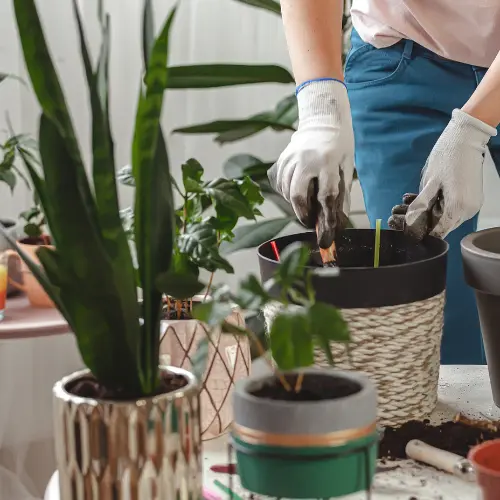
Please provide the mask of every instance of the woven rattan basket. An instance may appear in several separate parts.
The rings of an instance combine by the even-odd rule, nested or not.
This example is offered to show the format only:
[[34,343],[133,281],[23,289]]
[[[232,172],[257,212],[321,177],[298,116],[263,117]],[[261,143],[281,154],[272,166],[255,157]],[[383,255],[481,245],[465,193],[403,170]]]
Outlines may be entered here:
[[[332,344],[332,350],[338,369],[362,371],[374,379],[378,392],[378,419],[380,425],[398,425],[410,420],[428,418],[436,405],[440,362],[440,350],[444,315],[447,245],[444,241],[430,237],[419,243],[400,232],[382,231],[381,267],[375,268],[366,266],[373,254],[373,230],[347,230],[339,239],[337,246],[340,260],[350,267],[341,268],[338,276],[314,276],[312,280],[317,299],[339,307],[349,326],[352,342],[347,353],[346,345]],[[268,242],[259,248],[261,274],[264,281],[271,277],[277,265],[270,246]],[[298,240],[314,245],[315,233],[302,233],[275,239],[279,250]],[[279,309],[280,304],[268,305],[264,311],[268,329]],[[327,365],[324,356],[318,351],[316,358],[317,365]],[[342,254],[343,250],[353,247],[354,251]],[[358,258],[362,264],[356,266]]]
[[[209,335],[209,353],[207,367],[202,383],[200,398],[202,440],[214,439],[228,430],[233,418],[231,397],[234,386],[234,382],[249,375],[251,363],[249,343],[247,337],[228,334],[222,334],[218,328]],[[190,370],[191,366],[191,360],[196,351],[199,341],[208,336],[208,326],[196,320],[170,320],[162,322],[162,338],[160,348],[161,363]],[[241,327],[245,325],[244,319],[240,311],[234,310],[226,321]]]

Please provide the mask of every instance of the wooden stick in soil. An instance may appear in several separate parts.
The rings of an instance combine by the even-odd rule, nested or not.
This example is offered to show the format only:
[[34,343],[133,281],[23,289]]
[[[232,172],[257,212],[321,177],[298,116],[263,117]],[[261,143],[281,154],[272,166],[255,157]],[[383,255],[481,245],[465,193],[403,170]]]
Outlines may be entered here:
[[[324,249],[319,247],[320,254],[324,267],[336,267],[337,256],[336,247],[335,241],[333,241],[331,245],[328,249]],[[319,226],[320,225],[316,224],[316,232],[319,239]]]

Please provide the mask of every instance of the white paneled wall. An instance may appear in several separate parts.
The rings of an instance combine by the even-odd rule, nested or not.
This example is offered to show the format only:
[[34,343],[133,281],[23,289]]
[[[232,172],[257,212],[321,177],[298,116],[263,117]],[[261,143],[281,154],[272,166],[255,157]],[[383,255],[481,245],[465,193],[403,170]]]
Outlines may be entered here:
[[[171,50],[171,64],[224,62],[277,63],[290,67],[281,22],[278,16],[239,4],[233,0],[182,0],[174,26]],[[140,34],[141,0],[106,0],[106,7],[112,17],[111,97],[112,121],[118,165],[128,164],[140,72]],[[271,108],[281,97],[293,92],[293,85],[262,85],[227,89],[199,91],[168,91],[164,115],[164,130],[169,131],[179,126],[221,118],[243,117]],[[88,159],[89,150],[88,106],[70,1],[52,0],[37,0],[47,35],[73,114],[74,121]],[[287,143],[288,133],[267,132],[233,145],[220,147],[209,137],[199,136],[187,137],[167,134],[173,172],[179,174],[181,162],[195,156],[204,166],[209,177],[220,175],[223,162],[232,154],[245,152],[252,153],[266,160],[274,160]],[[8,111],[16,131],[33,133],[37,131],[38,108],[29,89],[14,80],[0,85],[0,134],[5,130],[4,111]],[[20,52],[10,0],[0,0],[0,71],[15,73],[27,80]],[[29,204],[30,196],[21,185],[12,197],[4,186],[0,186],[0,215],[14,217]],[[495,224],[499,216],[500,200],[493,193],[498,193],[499,181],[488,167],[485,212],[488,225]],[[99,42],[96,15],[96,0],[79,0],[84,14],[90,42],[95,54]],[[256,270],[256,260],[252,252],[244,252],[232,258],[236,267],[245,271]],[[157,28],[174,4],[173,0],[155,0]],[[361,191],[357,187],[353,196],[353,208],[359,209],[362,205]],[[130,203],[133,194],[126,188],[121,188],[123,205]],[[265,205],[264,215],[271,216],[278,214],[273,206]],[[365,224],[367,219],[363,217],[356,222]]]

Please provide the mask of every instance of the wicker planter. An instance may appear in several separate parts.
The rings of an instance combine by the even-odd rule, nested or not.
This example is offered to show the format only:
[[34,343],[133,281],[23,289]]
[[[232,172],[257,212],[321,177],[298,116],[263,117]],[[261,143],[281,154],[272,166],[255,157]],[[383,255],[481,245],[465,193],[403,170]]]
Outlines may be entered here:
[[376,428],[376,393],[374,385],[368,378],[356,373],[348,373],[331,370],[306,369],[305,377],[317,375],[347,380],[359,387],[358,391],[350,395],[336,399],[315,401],[283,401],[258,397],[251,393],[268,382],[269,376],[249,378],[238,383],[234,394],[235,422],[232,432],[232,444],[236,451],[239,475],[243,487],[252,492],[276,498],[332,498],[370,489],[376,466],[378,439]]
[[[445,296],[447,243],[440,239],[429,237],[419,244],[401,232],[383,230],[381,239],[380,268],[373,268],[374,230],[347,230],[337,238],[338,257],[341,268],[338,276],[313,276],[313,283],[317,299],[339,307],[350,328],[352,340],[349,357],[344,346],[336,344],[332,345],[338,368],[365,372],[376,382],[378,395],[378,418],[381,425],[399,425],[409,420],[427,418],[436,407]],[[259,258],[262,280],[270,278],[277,264],[269,241],[259,248]],[[280,251],[295,241],[304,241],[316,246],[315,233],[302,233],[275,239]],[[278,304],[264,310],[268,327],[279,309]],[[325,358],[318,352],[317,365],[327,364]],[[316,257],[313,251],[311,259],[315,261]]]
[[[201,431],[203,440],[215,438],[227,431],[233,419],[232,403],[231,398],[234,386],[234,382],[249,375],[251,362],[249,345],[247,337],[225,334],[221,334],[219,329],[212,333],[209,348],[209,355],[206,374],[201,382]],[[163,322],[160,352],[162,364],[166,364],[190,370],[191,366],[191,358],[196,351],[199,341],[208,335],[208,326],[196,320],[170,320]],[[241,327],[245,325],[244,319],[240,311],[236,310],[226,320]]]
[[199,421],[199,393],[196,380],[189,372],[174,368],[167,368],[188,378],[189,384],[178,391],[136,401],[119,402],[98,400],[78,397],[67,392],[64,387],[85,375],[88,371],[77,372],[56,383],[53,390],[54,398],[54,420],[56,457],[59,474],[61,500],[134,500],[188,500],[201,497],[202,483],[201,444]]

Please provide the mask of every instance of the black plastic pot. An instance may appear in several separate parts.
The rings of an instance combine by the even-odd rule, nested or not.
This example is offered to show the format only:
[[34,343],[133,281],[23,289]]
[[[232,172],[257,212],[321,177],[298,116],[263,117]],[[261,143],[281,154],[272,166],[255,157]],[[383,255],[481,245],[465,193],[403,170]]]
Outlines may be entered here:
[[462,240],[461,247],[465,278],[467,282],[475,291],[478,310],[493,396],[496,406],[500,407],[500,228],[493,228],[470,234]]
[[[402,232],[386,230],[381,232],[380,265],[377,269],[373,267],[375,231],[368,229],[348,229],[336,236],[336,244],[340,271],[338,276],[313,276],[313,284],[318,300],[344,309],[355,308],[371,308],[406,304],[427,299],[443,292],[446,284],[446,269],[448,244],[443,240],[430,236],[419,242]],[[305,232],[274,239],[280,253],[289,245],[296,242],[305,242],[311,246],[311,267],[322,266],[315,232]],[[272,277],[278,264],[269,240],[258,248],[261,277],[264,282]],[[278,297],[279,289],[272,290]]]

